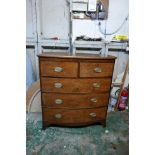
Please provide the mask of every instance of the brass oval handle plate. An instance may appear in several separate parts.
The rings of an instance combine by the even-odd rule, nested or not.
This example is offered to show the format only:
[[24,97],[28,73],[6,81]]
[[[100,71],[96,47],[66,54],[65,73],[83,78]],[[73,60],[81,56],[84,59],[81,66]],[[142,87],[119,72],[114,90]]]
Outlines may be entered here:
[[103,70],[99,67],[95,67],[97,68],[94,68],[94,72],[99,73],[103,72],[101,71]]
[[55,114],[55,118],[58,119],[62,118],[62,115],[60,113],[56,113],[58,114]]
[[96,113],[90,113],[89,115],[92,117],[96,117]]
[[63,86],[63,84],[61,83],[54,83],[54,87],[57,88],[62,88]]
[[97,101],[97,99],[95,98],[91,98],[90,101],[94,103],[98,102]]
[[93,83],[93,87],[96,88],[100,88],[101,86],[101,84],[99,83]]
[[57,99],[54,101],[56,102],[54,103],[59,105],[63,103],[63,100],[61,99]]
[[63,72],[63,68],[59,67],[55,67],[54,70],[56,72]]

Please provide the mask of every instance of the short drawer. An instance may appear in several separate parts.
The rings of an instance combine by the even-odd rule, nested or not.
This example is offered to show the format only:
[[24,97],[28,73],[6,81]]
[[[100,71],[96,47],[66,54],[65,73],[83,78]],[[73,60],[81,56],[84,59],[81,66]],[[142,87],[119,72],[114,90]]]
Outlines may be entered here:
[[42,92],[48,92],[65,93],[93,93],[109,92],[111,83],[111,79],[110,78],[100,79],[70,79],[52,78],[47,78],[43,77],[42,76],[41,81]]
[[80,63],[80,77],[112,77],[114,64],[112,63]]
[[75,62],[62,62],[52,61],[54,62],[50,61],[40,61],[40,68],[41,76],[45,76],[60,77],[77,77],[78,69],[78,64]]
[[103,108],[87,109],[71,110],[61,109],[57,109],[43,108],[43,121],[49,121],[54,124],[72,123],[76,124],[77,123],[82,123],[95,122],[103,120],[106,118],[106,114],[107,108]]
[[109,97],[109,93],[101,94],[88,94],[90,95],[84,94],[75,94],[77,95],[71,94],[64,94],[46,93],[42,93],[42,96],[43,106],[47,107],[60,108],[67,108],[71,109],[82,108],[89,108],[103,106],[107,106],[108,104]]

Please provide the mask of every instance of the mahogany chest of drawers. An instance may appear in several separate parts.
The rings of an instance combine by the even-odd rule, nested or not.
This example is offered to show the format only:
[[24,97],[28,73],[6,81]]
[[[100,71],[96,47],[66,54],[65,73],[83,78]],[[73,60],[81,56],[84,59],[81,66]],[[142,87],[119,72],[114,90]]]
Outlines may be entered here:
[[77,54],[73,56],[66,53],[44,53],[39,55],[40,81],[41,89],[42,111],[42,117],[43,129],[51,125],[74,126],[78,126],[87,125],[95,123],[100,123],[105,126],[106,122],[107,109],[108,105],[113,72],[115,61],[115,57],[111,56],[105,57],[99,55]]

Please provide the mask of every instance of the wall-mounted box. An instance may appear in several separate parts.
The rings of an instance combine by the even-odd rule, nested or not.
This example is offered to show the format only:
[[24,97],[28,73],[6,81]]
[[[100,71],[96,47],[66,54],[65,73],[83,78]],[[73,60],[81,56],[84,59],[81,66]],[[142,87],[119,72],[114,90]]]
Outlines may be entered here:
[[78,3],[80,2],[76,3],[78,2],[72,4],[72,10],[75,11],[87,11],[87,3]]
[[97,0],[89,0],[88,5],[88,11],[91,12],[95,12],[96,10]]
[[72,0],[73,4],[74,2],[77,3],[75,2],[82,3],[88,3],[88,0]]

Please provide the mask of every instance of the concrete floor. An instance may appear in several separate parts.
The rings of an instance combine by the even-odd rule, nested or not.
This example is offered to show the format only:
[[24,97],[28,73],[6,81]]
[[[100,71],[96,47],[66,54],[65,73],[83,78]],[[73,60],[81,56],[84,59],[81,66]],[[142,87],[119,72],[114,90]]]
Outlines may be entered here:
[[129,141],[128,134],[128,112],[113,112],[109,113],[108,112],[107,125],[106,129],[99,125],[94,125],[86,127],[76,128],[53,127],[50,127],[45,130],[41,130],[42,125],[41,120],[41,113],[30,113],[27,117],[27,141],[26,145],[27,151],[27,155],[128,155],[129,153],[128,145]]

